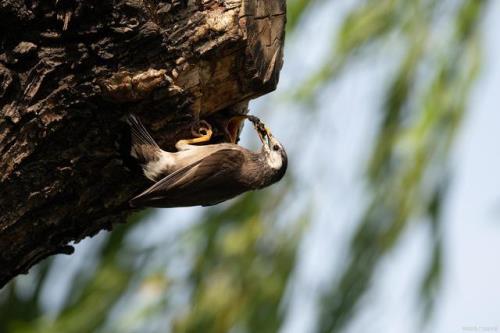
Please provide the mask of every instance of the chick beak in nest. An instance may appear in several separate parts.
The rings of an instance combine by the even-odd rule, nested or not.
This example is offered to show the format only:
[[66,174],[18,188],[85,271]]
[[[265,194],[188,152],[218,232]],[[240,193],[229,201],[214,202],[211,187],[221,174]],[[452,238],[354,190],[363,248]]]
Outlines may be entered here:
[[231,118],[228,123],[226,127],[226,133],[230,142],[234,144],[236,144],[239,138],[240,131],[242,127],[242,123],[247,117],[242,115],[238,115]]

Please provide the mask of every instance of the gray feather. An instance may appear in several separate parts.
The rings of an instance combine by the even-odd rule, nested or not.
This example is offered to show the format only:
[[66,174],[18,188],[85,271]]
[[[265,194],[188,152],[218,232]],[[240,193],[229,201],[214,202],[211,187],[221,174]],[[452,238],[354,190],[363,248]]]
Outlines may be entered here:
[[249,189],[246,185],[237,181],[242,177],[237,177],[234,173],[240,173],[245,160],[244,154],[239,149],[221,149],[189,165],[184,167],[169,175],[159,181],[142,193],[132,199],[129,203],[134,206],[173,207],[202,205],[203,206],[212,205],[231,198]]
[[150,161],[154,161],[158,160],[161,149],[137,117],[131,114],[128,114],[127,121],[130,126],[131,130],[132,140],[131,151],[131,155],[137,159],[143,164],[145,164]]

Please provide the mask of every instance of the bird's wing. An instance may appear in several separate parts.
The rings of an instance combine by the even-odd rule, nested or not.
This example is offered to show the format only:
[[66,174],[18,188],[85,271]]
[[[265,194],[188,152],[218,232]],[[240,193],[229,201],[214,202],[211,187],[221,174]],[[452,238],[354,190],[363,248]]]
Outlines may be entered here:
[[168,206],[169,197],[176,202],[184,199],[188,202],[196,201],[198,197],[201,202],[194,205],[205,205],[213,191],[221,190],[223,191],[228,190],[233,185],[234,173],[240,171],[241,165],[245,162],[245,157],[241,150],[228,148],[217,151],[195,162],[176,171],[160,180],[145,191],[132,199],[129,203],[133,206],[139,206],[161,201],[165,202],[164,207]]

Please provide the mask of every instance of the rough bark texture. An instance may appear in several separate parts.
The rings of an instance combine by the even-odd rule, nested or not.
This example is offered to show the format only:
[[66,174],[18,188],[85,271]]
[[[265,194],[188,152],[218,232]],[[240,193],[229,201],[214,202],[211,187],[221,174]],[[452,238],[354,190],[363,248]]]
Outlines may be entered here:
[[164,147],[171,147],[179,139],[189,137],[194,118],[206,119],[215,126],[215,140],[224,140],[223,127],[230,112],[245,112],[249,100],[275,89],[281,67],[285,17],[285,0],[171,0],[167,1],[141,0],[112,1],[90,0],[2,0],[0,4],[0,168],[0,286],[49,255],[73,252],[68,243],[79,240],[124,221],[130,211],[123,208],[131,197],[144,189],[148,184],[136,163],[129,156],[129,129],[121,119],[129,112],[137,113]]

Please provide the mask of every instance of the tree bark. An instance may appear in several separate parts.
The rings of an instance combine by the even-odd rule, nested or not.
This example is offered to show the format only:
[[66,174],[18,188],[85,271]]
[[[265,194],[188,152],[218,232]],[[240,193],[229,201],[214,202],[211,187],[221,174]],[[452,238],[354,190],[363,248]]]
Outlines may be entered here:
[[0,187],[0,287],[47,256],[59,253],[72,253],[73,249],[69,244],[125,221],[130,211],[124,208],[131,197],[145,189],[148,184],[135,161],[129,157],[130,137],[128,126],[122,120],[127,113],[137,113],[162,146],[171,149],[178,139],[190,137],[193,120],[200,118],[205,119],[215,126],[215,141],[224,139],[224,122],[231,112],[245,112],[249,100],[275,89],[282,64],[285,17],[285,0],[117,0],[111,1],[89,0],[2,0],[0,4]]

